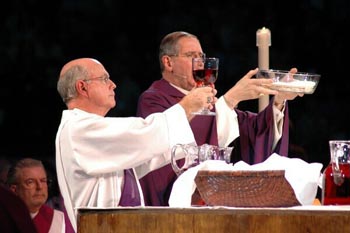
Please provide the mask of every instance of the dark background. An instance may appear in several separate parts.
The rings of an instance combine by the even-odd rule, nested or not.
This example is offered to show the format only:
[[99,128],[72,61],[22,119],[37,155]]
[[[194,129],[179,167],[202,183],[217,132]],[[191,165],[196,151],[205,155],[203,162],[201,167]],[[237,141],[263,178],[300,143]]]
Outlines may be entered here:
[[[54,142],[62,111],[65,107],[56,90],[56,82],[61,68],[67,61],[80,57],[93,57],[102,62],[118,86],[116,90],[117,107],[110,112],[109,116],[131,116],[135,114],[137,98],[152,82],[160,77],[158,58],[158,48],[161,38],[170,32],[178,30],[188,31],[198,36],[206,54],[220,57],[220,73],[216,86],[220,95],[237,82],[244,74],[258,66],[256,39],[256,31],[264,26],[271,30],[272,45],[270,49],[270,68],[285,69],[296,67],[301,71],[321,73],[321,80],[314,94],[298,98],[289,103],[290,109],[291,129],[290,136],[292,156],[300,157],[309,162],[320,162],[326,165],[329,161],[328,139],[350,139],[350,129],[347,123],[349,112],[348,102],[350,81],[348,77],[349,49],[349,20],[350,0],[262,1],[237,0],[233,1],[188,1],[182,2],[177,0],[157,1],[70,0],[55,1],[27,0],[5,1],[0,10],[0,57],[1,61],[0,78],[0,115],[1,153],[12,158],[19,157],[35,157],[45,160],[54,161]],[[257,100],[240,104],[240,109],[244,110],[257,111]]]

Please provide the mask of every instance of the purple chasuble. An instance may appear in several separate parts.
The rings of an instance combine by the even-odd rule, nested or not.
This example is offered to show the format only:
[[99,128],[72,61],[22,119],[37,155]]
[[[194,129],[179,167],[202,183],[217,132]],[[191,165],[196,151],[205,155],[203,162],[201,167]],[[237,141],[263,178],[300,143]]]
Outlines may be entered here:
[[[171,165],[168,164],[160,168],[149,173],[140,179],[140,183],[144,194],[145,205],[150,206],[169,206],[168,202],[173,184],[177,178],[177,176],[173,170]],[[139,99],[137,116],[146,117],[155,112],[161,112],[178,103],[185,95],[172,86],[166,81],[162,79],[153,83],[152,85]],[[213,145],[218,145],[218,140],[216,124],[216,118],[212,116],[195,116],[190,123],[191,128],[194,134],[197,145],[201,145],[205,143]],[[176,162],[182,167],[185,159],[181,159]]]
[[135,177],[132,169],[128,169],[124,170],[124,184],[119,205],[120,206],[140,206],[141,204],[140,195]]
[[[250,164],[254,164],[263,161],[275,152],[283,156],[288,156],[288,135],[289,131],[288,116],[288,108],[287,103],[285,109],[282,138],[278,143],[274,151],[271,150],[273,142],[274,136],[272,101],[270,103],[266,109],[258,114],[250,112],[235,109],[238,116],[239,128],[240,136],[230,144],[235,146],[231,156],[231,161],[238,161],[242,160]],[[140,96],[138,104],[137,115],[144,118],[153,113],[158,112],[162,112],[179,102],[185,95],[172,86],[164,78],[153,82],[151,86],[144,92]],[[177,177],[170,164],[149,173],[140,179],[140,183],[143,191],[145,203],[146,206],[168,206],[168,202],[173,184]],[[216,121],[216,117],[201,116],[197,116],[192,119],[190,123],[197,145],[201,145],[205,143],[213,145],[218,145],[218,139]],[[182,165],[184,159],[178,161],[179,165]]]
[[235,109],[238,117],[240,138],[238,138],[232,143],[235,147],[235,148],[231,156],[231,162],[234,163],[242,160],[251,165],[263,162],[273,153],[276,153],[282,156],[288,156],[289,136],[288,104],[285,106],[283,123],[282,136],[273,151],[272,146],[274,139],[274,130],[273,103],[273,99],[271,99],[269,105],[262,111],[258,114],[247,111],[243,111]]

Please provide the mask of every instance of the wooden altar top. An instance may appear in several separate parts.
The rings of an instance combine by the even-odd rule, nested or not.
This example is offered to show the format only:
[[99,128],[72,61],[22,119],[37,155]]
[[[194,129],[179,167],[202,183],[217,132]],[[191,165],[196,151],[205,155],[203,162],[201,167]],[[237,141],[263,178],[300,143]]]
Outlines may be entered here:
[[164,233],[168,232],[173,233],[183,233],[187,232],[200,233],[206,232],[210,233],[223,232],[275,233],[279,232],[288,233],[305,232],[309,233],[336,232],[350,232],[350,206],[300,206],[289,208],[253,208],[209,207],[178,208],[160,207],[126,208],[100,209],[82,208],[78,210],[78,233],[85,233],[89,232],[100,233],[113,233],[117,232],[140,233]]

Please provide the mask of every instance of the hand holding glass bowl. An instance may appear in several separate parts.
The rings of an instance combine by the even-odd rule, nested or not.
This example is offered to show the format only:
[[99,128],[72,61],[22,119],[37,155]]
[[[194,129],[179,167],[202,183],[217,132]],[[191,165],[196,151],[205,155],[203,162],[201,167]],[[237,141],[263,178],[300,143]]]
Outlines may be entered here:
[[[205,57],[203,58],[193,58],[192,61],[192,65],[193,77],[196,83],[197,88],[198,87],[209,86],[213,86],[213,85],[217,79],[218,75],[219,62],[219,58],[211,57]],[[200,115],[215,116],[215,112],[212,112],[208,109],[202,109],[204,110],[197,112],[192,113],[196,115]],[[208,104],[212,101],[210,97],[208,99]]]
[[256,73],[256,78],[262,78],[271,79],[275,82],[266,86],[271,89],[279,91],[299,93],[304,94],[313,94],[319,82],[320,76],[319,74],[300,72],[293,73],[289,71],[281,70],[269,69],[271,70],[259,70],[257,74]]

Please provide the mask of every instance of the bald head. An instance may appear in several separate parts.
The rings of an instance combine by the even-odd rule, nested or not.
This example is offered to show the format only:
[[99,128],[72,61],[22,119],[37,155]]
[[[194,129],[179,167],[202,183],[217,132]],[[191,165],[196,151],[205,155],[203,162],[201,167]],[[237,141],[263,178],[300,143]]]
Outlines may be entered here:
[[104,67],[98,60],[91,58],[79,58],[70,61],[62,67],[57,85],[57,89],[62,99],[66,104],[72,99],[76,98],[78,94],[75,85],[77,80],[81,80],[88,79],[96,74],[106,73],[108,74]]
[[100,62],[95,59],[91,58],[80,58],[71,61],[65,64],[62,68],[60,74],[60,78],[64,73],[65,75],[66,71],[75,66],[80,66],[86,68],[90,67],[91,65],[96,64],[103,65]]

